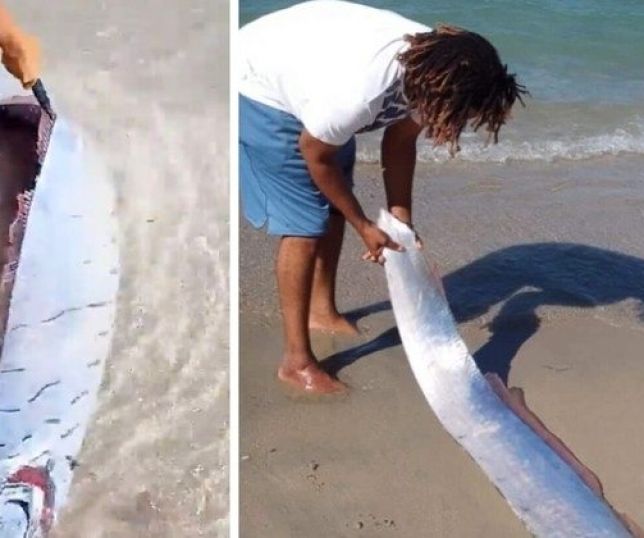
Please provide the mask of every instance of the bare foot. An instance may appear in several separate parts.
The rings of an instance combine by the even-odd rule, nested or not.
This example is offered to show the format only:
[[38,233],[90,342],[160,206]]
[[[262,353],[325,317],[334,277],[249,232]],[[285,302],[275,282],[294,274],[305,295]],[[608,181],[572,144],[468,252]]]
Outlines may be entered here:
[[309,318],[309,329],[332,333],[338,333],[352,335],[359,335],[360,332],[356,324],[349,321],[346,317],[339,314],[325,315],[316,315],[312,313]]
[[283,382],[301,391],[312,394],[339,394],[348,392],[348,387],[343,383],[337,379],[331,376],[319,367],[316,362],[308,365],[301,369],[297,369],[281,366],[278,370],[278,378]]

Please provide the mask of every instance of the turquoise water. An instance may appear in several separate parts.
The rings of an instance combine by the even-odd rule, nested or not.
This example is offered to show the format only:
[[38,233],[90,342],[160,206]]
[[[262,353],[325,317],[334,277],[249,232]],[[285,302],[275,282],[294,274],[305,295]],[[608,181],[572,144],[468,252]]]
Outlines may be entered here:
[[[450,0],[445,2],[373,0],[363,3],[392,10],[431,26],[441,22],[456,24],[483,34],[497,47],[503,60],[532,93],[526,109],[516,111],[515,120],[504,129],[500,146],[484,149],[478,136],[465,137],[462,158],[476,160],[584,158],[596,155],[625,152],[644,153],[644,0]],[[296,3],[285,0],[240,0],[240,18],[242,24],[269,12]],[[363,141],[361,155],[366,161],[377,157],[376,139],[367,137]],[[445,153],[426,147],[421,152],[422,158],[432,160],[445,158]]]

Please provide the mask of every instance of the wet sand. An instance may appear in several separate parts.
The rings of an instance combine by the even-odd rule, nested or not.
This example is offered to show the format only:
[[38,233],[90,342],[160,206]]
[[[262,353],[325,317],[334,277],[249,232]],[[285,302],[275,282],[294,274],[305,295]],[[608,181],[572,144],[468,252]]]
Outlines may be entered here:
[[113,349],[108,361],[98,407],[81,453],[68,505],[63,511],[55,535],[67,538],[228,536],[228,277],[228,1],[148,2],[66,2],[50,6],[35,0],[6,2],[24,26],[42,40],[45,58],[44,81],[59,115],[79,129],[100,173],[107,173],[116,189],[122,276]]
[[[644,378],[642,304],[644,297],[644,244],[640,233],[644,220],[644,188],[639,178],[644,159],[633,156],[574,162],[492,165],[454,162],[446,166],[422,166],[417,173],[415,222],[432,256],[442,267],[448,296],[464,338],[482,368],[509,376],[509,385],[523,387],[529,405],[602,480],[608,500],[641,524],[644,520],[644,435],[640,430]],[[359,261],[360,244],[350,231],[341,263],[339,291],[341,307],[354,313],[365,333],[359,338],[315,336],[315,352],[354,389],[345,400],[293,401],[273,380],[281,344],[272,273],[274,243],[243,223],[241,241],[241,513],[243,537],[268,536],[440,536],[444,537],[529,536],[480,469],[440,426],[415,383],[396,334],[382,270]],[[384,199],[376,166],[359,166],[355,190],[373,217]]]

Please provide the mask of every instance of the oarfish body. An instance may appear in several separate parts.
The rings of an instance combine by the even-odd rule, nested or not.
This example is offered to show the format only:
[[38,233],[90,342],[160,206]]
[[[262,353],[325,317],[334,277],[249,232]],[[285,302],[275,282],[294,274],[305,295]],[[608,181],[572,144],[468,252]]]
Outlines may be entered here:
[[497,387],[481,374],[460,336],[438,279],[431,271],[422,253],[414,246],[415,235],[410,229],[383,210],[378,225],[407,251],[402,253],[387,250],[385,268],[393,310],[404,349],[417,380],[429,404],[444,427],[473,458],[505,498],[513,510],[535,536],[546,538],[626,538],[633,536],[624,522],[596,490],[591,489],[592,480],[584,481],[571,465],[560,452],[552,448],[557,443],[537,433],[538,427],[532,427],[515,413],[500,394],[505,389]]
[[4,300],[6,327],[0,361],[0,538],[45,537],[67,495],[85,431],[94,406],[113,332],[119,266],[112,190],[107,179],[88,163],[81,141],[64,122],[50,118],[30,99],[0,104],[0,126],[5,122],[32,133],[36,178],[25,178],[25,189],[19,188],[17,211],[7,241],[2,286]]

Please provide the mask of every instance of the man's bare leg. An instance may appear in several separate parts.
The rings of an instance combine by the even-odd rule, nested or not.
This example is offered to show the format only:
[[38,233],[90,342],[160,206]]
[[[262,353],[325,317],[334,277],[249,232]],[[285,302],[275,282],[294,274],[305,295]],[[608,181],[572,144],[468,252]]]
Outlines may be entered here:
[[309,328],[332,332],[352,334],[359,334],[357,327],[338,312],[335,299],[337,269],[344,235],[345,219],[340,215],[332,213],[330,217],[328,231],[320,241],[317,251],[315,263],[309,320]]
[[321,242],[321,238],[295,237],[283,237],[280,242],[276,268],[280,301],[284,327],[285,346],[283,359],[278,370],[279,379],[301,390],[313,393],[332,393],[346,391],[346,385],[329,375],[320,368],[311,348],[308,325],[313,277],[316,255]]

